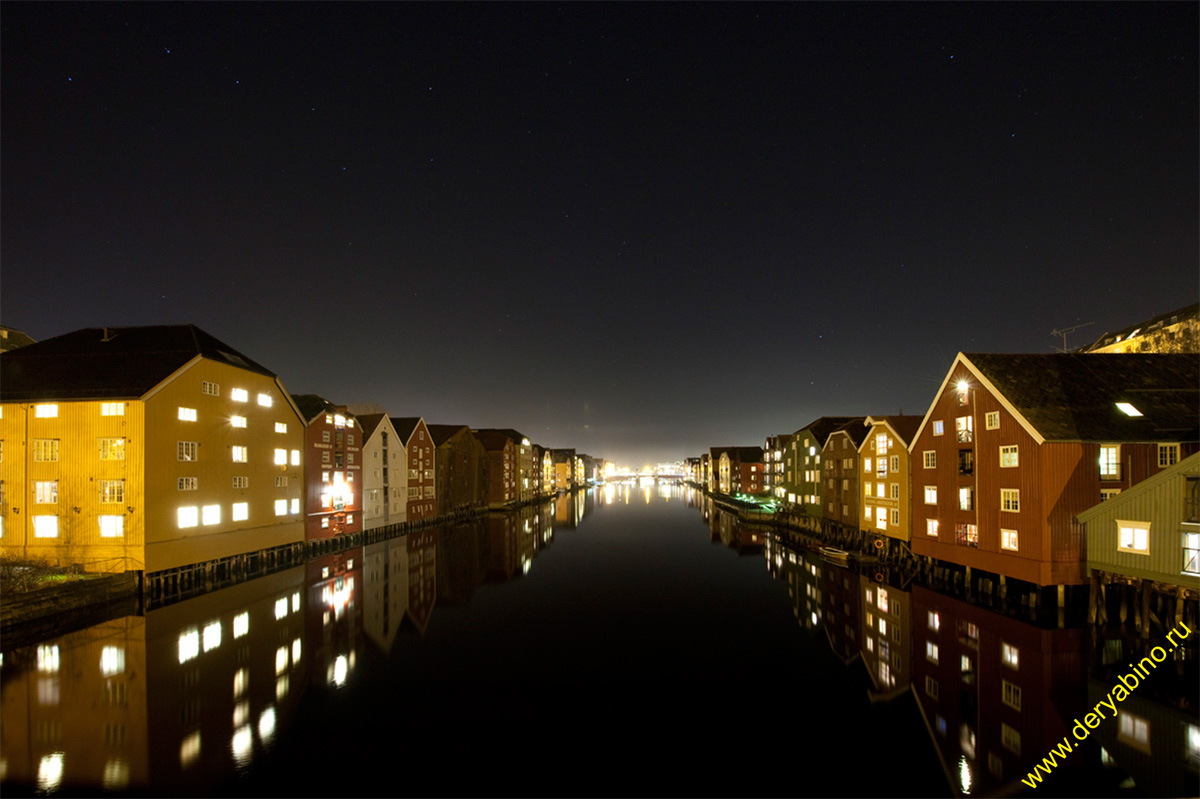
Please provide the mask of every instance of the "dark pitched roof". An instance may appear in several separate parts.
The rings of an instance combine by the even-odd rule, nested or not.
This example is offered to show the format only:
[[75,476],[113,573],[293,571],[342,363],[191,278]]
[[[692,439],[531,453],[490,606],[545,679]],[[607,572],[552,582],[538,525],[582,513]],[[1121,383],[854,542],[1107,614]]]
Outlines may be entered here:
[[216,361],[274,378],[274,373],[201,329],[190,325],[87,328],[51,338],[0,354],[0,399],[7,401],[54,399],[127,398],[141,397],[198,355]]
[[763,448],[756,446],[744,446],[732,448],[732,452],[736,457],[737,462],[742,463],[763,463]]
[[499,432],[507,435],[513,440],[516,445],[520,446],[522,441],[528,439],[524,434],[514,429],[508,428],[480,428],[472,431],[477,433],[481,432],[490,431]]
[[1078,351],[1087,352],[1111,345],[1137,335],[1152,332],[1165,326],[1169,326],[1190,319],[1196,319],[1200,314],[1200,302],[1160,315],[1151,318],[1117,331],[1106,332],[1090,344],[1083,347]]
[[793,437],[807,430],[816,440],[817,448],[823,448],[830,434],[848,423],[856,421],[861,424],[865,417],[837,416],[839,417],[821,417],[796,431]]
[[869,424],[886,422],[906,446],[911,443],[917,432],[923,419],[921,415],[894,415],[892,416],[875,416],[867,417],[864,421],[864,429],[869,429]]
[[512,437],[508,431],[492,429],[487,429],[481,430],[473,429],[472,432],[487,451],[503,450],[510,441],[515,448],[520,440]]
[[[838,432],[842,432],[847,435],[856,449],[862,444],[866,437],[868,429],[865,425],[865,421],[867,417],[854,417],[845,423],[829,433],[829,437]],[[825,441],[828,443],[828,436]]]
[[436,425],[427,423],[426,425],[435,446],[440,446],[462,430],[471,431],[467,425]]
[[393,427],[401,438],[406,446],[416,430],[417,425],[422,421],[422,417],[390,417]]
[[[1188,441],[1200,439],[1200,358],[1191,354],[960,354],[1043,439],[1053,441],[1121,442]],[[1131,418],[1116,407],[1116,402],[1130,402],[1143,416]]]
[[364,442],[369,439],[386,415],[382,413],[370,413],[366,414],[355,414],[355,417],[361,429]]
[[350,418],[356,418],[346,410],[346,406],[335,404],[317,394],[292,394],[291,396],[306,423],[310,423],[319,416],[326,413],[337,413]]

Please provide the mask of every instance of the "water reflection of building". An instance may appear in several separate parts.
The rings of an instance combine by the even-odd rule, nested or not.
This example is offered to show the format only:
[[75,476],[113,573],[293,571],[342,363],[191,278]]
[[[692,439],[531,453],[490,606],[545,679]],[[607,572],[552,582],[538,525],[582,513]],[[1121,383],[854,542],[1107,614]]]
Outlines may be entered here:
[[63,789],[155,792],[155,786],[190,785],[198,794],[213,793],[269,747],[290,719],[304,685],[308,659],[303,639],[303,568],[297,567],[133,617],[111,621],[35,646],[5,652],[0,707],[0,775],[9,790],[25,785],[47,793]]
[[[1048,751],[1069,735],[1072,721],[1083,695],[1082,632],[1077,629],[1043,629],[916,585],[912,590],[914,636],[913,689],[947,773],[961,793],[990,794],[1013,788]],[[1087,764],[1086,757],[1063,760],[1060,769],[1075,770]]]
[[408,583],[409,589],[408,618],[419,633],[424,634],[437,600],[437,528],[426,528],[410,532],[405,538],[407,544],[409,573]]
[[[1147,796],[1195,796],[1200,782],[1200,722],[1194,710],[1185,711],[1148,699],[1135,691],[1120,703],[1117,717],[1101,723],[1088,734],[1097,736],[1104,749],[1101,754],[1102,765],[1122,769],[1133,783],[1125,785]],[[1112,683],[1090,680],[1088,684],[1088,707],[1094,707],[1104,700],[1111,701]]]
[[409,576],[407,543],[405,538],[393,538],[365,546],[363,550],[363,628],[367,638],[375,643],[385,653],[390,651],[407,610],[409,594],[407,581]]
[[821,585],[823,596],[824,626],[831,648],[847,664],[853,661],[861,652],[860,624],[861,606],[858,574],[850,569],[826,561],[820,567],[822,580]]
[[363,630],[362,608],[363,570],[363,546],[310,560],[306,565],[308,608],[306,615],[306,637],[313,664],[309,676],[314,685],[342,686],[357,663]]
[[912,619],[912,600],[910,592],[884,582],[873,580],[865,575],[859,575],[859,592],[862,598],[862,650],[863,662],[875,686],[870,698],[874,701],[889,700],[907,691],[911,683],[913,626]]

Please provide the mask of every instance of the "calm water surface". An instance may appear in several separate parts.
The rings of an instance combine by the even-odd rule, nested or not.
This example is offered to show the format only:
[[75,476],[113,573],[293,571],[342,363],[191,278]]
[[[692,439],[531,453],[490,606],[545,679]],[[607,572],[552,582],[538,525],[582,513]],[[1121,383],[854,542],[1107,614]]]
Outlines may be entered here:
[[1114,681],[1113,673],[1147,643],[1043,626],[939,593],[887,572],[860,573],[825,562],[793,536],[742,525],[698,493],[679,487],[608,486],[519,512],[421,531],[32,646],[4,651],[0,767],[4,793],[280,796],[400,795],[847,795],[1181,795],[1199,792],[1200,732],[1195,713],[1195,638],[1125,705],[1139,723],[1102,726],[1035,792],[1019,782]]

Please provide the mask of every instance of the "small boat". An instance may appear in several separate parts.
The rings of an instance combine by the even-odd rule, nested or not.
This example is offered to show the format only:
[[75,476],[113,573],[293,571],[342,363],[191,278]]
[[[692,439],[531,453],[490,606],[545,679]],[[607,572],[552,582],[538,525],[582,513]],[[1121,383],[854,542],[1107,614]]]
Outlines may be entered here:
[[844,550],[828,546],[821,546],[818,551],[826,560],[839,565],[848,565],[849,561],[849,553]]

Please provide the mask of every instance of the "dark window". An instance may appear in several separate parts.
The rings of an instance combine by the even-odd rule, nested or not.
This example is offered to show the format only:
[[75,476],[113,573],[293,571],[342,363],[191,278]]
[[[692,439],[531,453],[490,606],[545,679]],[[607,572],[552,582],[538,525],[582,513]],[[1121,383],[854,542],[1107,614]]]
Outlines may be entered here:
[[958,471],[959,475],[972,475],[974,459],[973,450],[968,449],[958,450]]

